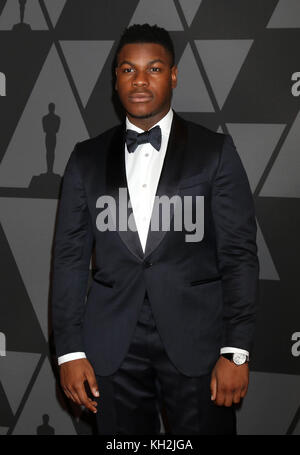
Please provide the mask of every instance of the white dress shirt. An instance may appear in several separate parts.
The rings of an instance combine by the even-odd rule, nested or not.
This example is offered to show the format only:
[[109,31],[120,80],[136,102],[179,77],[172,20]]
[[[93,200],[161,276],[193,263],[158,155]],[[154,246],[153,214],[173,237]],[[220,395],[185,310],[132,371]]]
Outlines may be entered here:
[[[157,188],[167,148],[173,117],[173,111],[171,107],[167,114],[157,123],[152,126],[160,125],[162,136],[161,148],[158,152],[150,143],[140,144],[132,154],[128,152],[126,142],[125,145],[125,164],[128,188],[129,193],[137,229],[143,251],[145,251],[148,230],[150,222],[152,209]],[[86,357],[85,352],[74,352],[58,357],[58,365],[68,361]],[[233,347],[222,347],[220,353],[231,353],[236,352],[245,354],[249,357],[248,351]],[[126,129],[131,129],[141,133],[145,131],[139,128],[130,122],[126,116]]]

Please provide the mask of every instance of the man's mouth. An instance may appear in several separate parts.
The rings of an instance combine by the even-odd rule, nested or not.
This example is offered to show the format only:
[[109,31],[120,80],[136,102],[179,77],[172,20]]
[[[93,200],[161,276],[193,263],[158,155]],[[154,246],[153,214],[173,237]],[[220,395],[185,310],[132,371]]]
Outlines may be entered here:
[[149,102],[152,98],[152,96],[146,93],[137,93],[130,96],[129,97],[129,101],[135,103],[140,103]]

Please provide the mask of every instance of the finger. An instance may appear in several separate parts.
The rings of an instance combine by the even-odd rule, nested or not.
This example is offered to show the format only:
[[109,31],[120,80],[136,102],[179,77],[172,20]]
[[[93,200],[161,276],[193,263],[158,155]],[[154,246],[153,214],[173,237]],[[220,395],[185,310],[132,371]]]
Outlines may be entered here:
[[73,398],[73,401],[78,404],[80,405],[82,404],[79,396],[78,395],[76,390],[75,387],[69,387],[69,391]]
[[232,406],[233,396],[233,392],[231,391],[227,391],[225,395],[224,404],[224,406],[228,407]]
[[96,378],[93,372],[88,372],[90,373],[86,373],[86,378],[88,382],[90,389],[92,393],[95,397],[99,397],[99,392],[98,385],[96,379]]
[[91,403],[95,403],[94,402],[90,402],[87,395],[83,384],[80,385],[82,386],[78,386],[76,390],[80,400],[83,405],[94,413],[98,412],[97,411],[97,409],[95,405]]
[[62,389],[64,390],[64,392],[68,399],[72,400],[74,403],[75,401],[74,399],[68,390],[67,389],[67,388]]
[[217,381],[215,376],[214,375],[211,379],[210,386],[211,395],[211,399],[213,402],[216,398],[217,390]]
[[94,401],[89,397],[88,398],[89,402],[95,406],[98,406],[98,402]]
[[225,394],[223,390],[221,389],[217,389],[216,397],[215,402],[215,404],[219,406],[223,406],[225,401]]
[[248,384],[244,386],[241,388],[241,398],[244,398],[246,396],[248,388]]
[[235,403],[236,404],[240,402],[241,396],[241,390],[238,390],[234,392],[233,397],[233,401],[232,399],[233,403]]

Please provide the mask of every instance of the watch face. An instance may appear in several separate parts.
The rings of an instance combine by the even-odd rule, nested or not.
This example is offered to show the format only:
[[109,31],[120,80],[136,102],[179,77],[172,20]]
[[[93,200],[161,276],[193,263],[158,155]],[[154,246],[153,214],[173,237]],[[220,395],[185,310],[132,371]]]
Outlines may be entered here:
[[234,353],[233,356],[233,362],[237,365],[241,365],[245,363],[247,358],[246,354],[238,353]]

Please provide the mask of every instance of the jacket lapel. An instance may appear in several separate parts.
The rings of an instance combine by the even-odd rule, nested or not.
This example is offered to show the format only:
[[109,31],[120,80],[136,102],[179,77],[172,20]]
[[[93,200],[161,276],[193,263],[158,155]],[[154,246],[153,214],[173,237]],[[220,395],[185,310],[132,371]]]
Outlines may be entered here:
[[[127,215],[131,217],[133,229],[122,230],[119,225],[120,219],[120,210],[124,210],[124,203],[120,201],[119,189],[122,188],[124,199],[128,203],[130,199],[126,175],[124,144],[125,144],[125,137],[126,125],[124,121],[123,124],[119,126],[110,143],[107,158],[106,181],[106,190],[108,195],[112,196],[116,204],[116,217],[112,214],[116,224],[116,229],[122,240],[128,249],[140,260],[144,260],[159,244],[165,236],[166,231],[151,231],[150,225],[144,254],[136,227],[132,208],[128,209]],[[170,198],[177,193],[180,179],[180,174],[183,167],[184,152],[187,134],[185,123],[174,111],[172,124],[166,153],[156,193],[156,196],[166,195]]]
[[[130,216],[136,230],[130,229],[123,230],[119,228],[120,215],[120,210],[125,210],[124,201],[127,201],[126,207],[130,199],[126,175],[125,158],[125,150],[124,152],[125,140],[126,125],[125,122],[118,127],[116,132],[112,139],[109,147],[107,159],[106,180],[107,194],[113,197],[116,205],[116,213],[111,215],[115,221],[117,232],[126,246],[134,255],[140,259],[143,259],[144,255],[135,223],[132,208],[126,210],[126,215],[122,217],[122,222]],[[124,195],[124,199],[120,201],[119,189],[122,189]]]
[[[180,176],[182,172],[184,163],[184,153],[187,140],[187,129],[184,120],[182,119],[173,111],[173,119],[167,148],[161,173],[156,192],[156,197],[160,197],[164,195],[169,198],[178,193],[178,189],[180,180]],[[151,221],[150,222],[144,256],[145,258],[149,256],[158,246],[163,239],[167,232],[162,230],[155,231],[151,229]],[[171,210],[170,217],[171,222],[174,214],[173,203],[170,207]],[[154,213],[152,212],[152,221]]]

